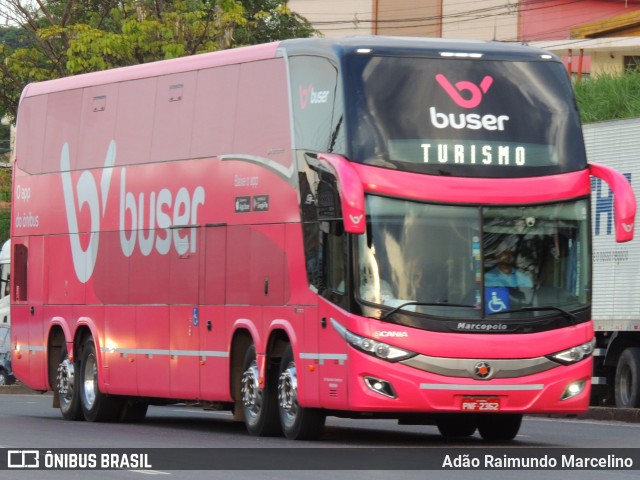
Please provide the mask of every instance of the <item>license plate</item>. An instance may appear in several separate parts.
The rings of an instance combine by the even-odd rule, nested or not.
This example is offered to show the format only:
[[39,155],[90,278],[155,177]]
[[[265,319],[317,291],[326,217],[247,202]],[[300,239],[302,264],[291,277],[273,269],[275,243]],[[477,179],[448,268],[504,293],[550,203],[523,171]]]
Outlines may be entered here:
[[461,405],[461,411],[487,412],[494,412],[500,410],[500,397],[463,397]]

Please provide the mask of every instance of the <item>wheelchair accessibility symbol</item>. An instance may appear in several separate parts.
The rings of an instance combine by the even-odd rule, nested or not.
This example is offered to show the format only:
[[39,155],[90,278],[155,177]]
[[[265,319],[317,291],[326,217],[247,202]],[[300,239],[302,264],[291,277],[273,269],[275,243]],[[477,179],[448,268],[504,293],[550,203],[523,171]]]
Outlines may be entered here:
[[509,293],[508,288],[502,287],[496,288],[485,288],[485,314],[493,314],[510,309]]

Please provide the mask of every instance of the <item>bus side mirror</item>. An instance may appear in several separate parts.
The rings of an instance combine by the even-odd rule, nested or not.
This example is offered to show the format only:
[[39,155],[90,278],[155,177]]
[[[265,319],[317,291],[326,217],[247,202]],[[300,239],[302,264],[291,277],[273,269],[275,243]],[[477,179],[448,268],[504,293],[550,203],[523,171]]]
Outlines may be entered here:
[[612,168],[598,164],[589,163],[590,174],[605,181],[609,186],[614,196],[614,219],[616,234],[616,241],[620,243],[632,240],[634,236],[635,217],[637,208],[635,196],[632,188],[628,180],[621,174]]
[[347,233],[360,234],[364,234],[366,229],[366,220],[364,198],[364,190],[358,174],[349,161],[342,156],[333,154],[318,154],[318,163],[324,168],[333,173],[337,181],[340,198],[341,207],[344,220],[344,228]]

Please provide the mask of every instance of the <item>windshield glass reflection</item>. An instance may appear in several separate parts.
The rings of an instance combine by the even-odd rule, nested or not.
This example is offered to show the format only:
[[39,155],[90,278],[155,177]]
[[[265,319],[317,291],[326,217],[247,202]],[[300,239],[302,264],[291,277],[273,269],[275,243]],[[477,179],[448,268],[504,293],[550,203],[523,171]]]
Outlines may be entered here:
[[525,318],[550,313],[544,307],[557,307],[568,310],[581,308],[590,302],[590,279],[588,241],[588,200],[532,207],[469,207],[434,205],[369,196],[367,202],[368,221],[366,234],[358,237],[357,296],[365,303],[401,309],[404,313],[410,312],[446,318],[485,318],[497,314],[502,319]]

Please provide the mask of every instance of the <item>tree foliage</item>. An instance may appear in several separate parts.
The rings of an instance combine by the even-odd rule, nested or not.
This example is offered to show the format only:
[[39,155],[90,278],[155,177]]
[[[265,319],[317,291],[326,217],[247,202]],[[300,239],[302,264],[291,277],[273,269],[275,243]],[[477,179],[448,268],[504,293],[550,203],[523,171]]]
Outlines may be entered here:
[[291,11],[284,0],[6,0],[0,0],[0,12],[12,25],[18,25],[21,36],[19,41],[7,33],[11,40],[0,43],[0,110],[15,116],[21,91],[27,83],[94,71],[258,43],[293,37],[307,37],[316,33],[306,19]]
[[282,0],[244,0],[242,2],[245,12],[246,22],[237,26],[234,36],[237,42],[244,44],[264,43],[292,38],[307,38],[317,33],[311,26],[304,17],[290,10]]

